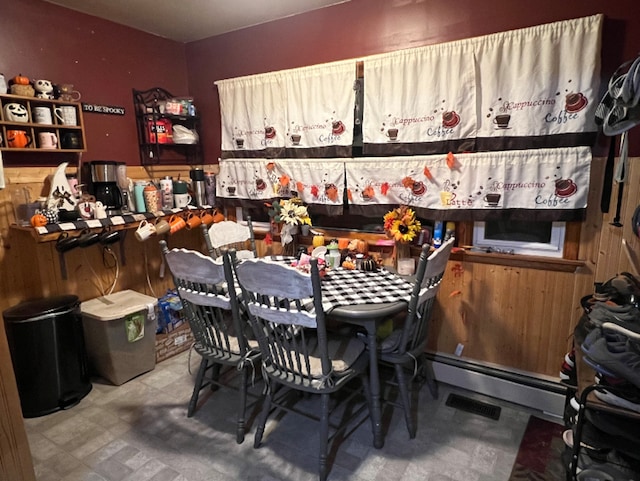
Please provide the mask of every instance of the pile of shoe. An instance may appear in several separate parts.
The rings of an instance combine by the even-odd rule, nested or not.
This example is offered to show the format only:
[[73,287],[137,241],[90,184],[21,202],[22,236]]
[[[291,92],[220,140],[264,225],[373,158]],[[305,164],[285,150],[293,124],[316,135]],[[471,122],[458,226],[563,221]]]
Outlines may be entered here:
[[[582,360],[596,371],[594,394],[603,402],[640,413],[640,282],[631,274],[623,273],[596,287],[595,294],[582,299],[583,314],[574,332],[574,345],[579,346],[584,355]],[[580,453],[577,464],[577,480],[640,480],[640,421],[587,408],[583,427]],[[575,357],[573,351],[565,356],[561,373],[567,377],[566,382],[575,381]],[[574,396],[569,404],[576,414],[579,410],[579,401]],[[573,444],[573,433],[570,429],[565,435],[565,442],[568,446]]]
[[602,401],[640,413],[640,310],[637,306],[640,296],[640,284],[630,273],[623,273],[607,282],[603,287],[604,295],[603,300],[591,303],[591,307],[583,316],[574,333],[575,342],[579,343],[584,356],[584,361],[594,369],[598,375],[596,381],[604,389],[598,389],[594,392]]
[[[600,480],[613,481],[640,480],[640,421],[621,417],[615,415],[593,410],[586,410],[582,429],[580,449],[578,457],[576,472],[576,479],[580,481],[591,481]],[[571,469],[572,452],[574,439],[574,429],[569,429],[563,433],[563,439],[567,447],[564,452],[562,458],[567,470]]]

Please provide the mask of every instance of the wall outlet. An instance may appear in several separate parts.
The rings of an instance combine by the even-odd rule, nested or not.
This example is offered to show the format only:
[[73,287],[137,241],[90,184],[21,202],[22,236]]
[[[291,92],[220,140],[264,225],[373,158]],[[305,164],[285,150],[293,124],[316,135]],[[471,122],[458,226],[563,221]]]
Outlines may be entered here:
[[174,343],[175,346],[178,346],[186,342],[187,340],[187,336],[185,335],[180,335],[175,338]]
[[458,343],[455,350],[455,355],[459,357],[460,355],[461,357],[464,347],[464,345],[460,343]]

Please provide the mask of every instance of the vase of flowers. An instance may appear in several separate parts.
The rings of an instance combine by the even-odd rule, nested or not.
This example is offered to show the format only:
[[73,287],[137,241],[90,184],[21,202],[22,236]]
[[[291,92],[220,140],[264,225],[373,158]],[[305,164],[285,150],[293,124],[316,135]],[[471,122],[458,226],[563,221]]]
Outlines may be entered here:
[[421,222],[416,218],[415,211],[407,206],[403,205],[392,210],[384,215],[384,229],[387,236],[395,241],[394,264],[398,271],[398,259],[411,258],[409,245],[419,234],[421,230]]
[[299,198],[285,199],[277,200],[271,204],[267,204],[269,208],[268,214],[274,223],[280,225],[280,236],[283,247],[283,253],[294,255],[296,251],[296,237],[300,230],[300,226],[305,225],[311,225],[311,220],[308,213],[308,209]]

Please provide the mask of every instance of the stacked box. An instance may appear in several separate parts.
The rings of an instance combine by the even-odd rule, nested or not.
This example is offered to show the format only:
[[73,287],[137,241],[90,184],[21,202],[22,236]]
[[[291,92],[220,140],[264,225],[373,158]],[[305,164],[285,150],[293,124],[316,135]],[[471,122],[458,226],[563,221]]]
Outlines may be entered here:
[[169,333],[156,334],[156,339],[155,343],[156,351],[156,362],[160,362],[173,356],[190,348],[194,341],[194,338],[189,325],[188,322],[184,322],[181,326],[173,330]]

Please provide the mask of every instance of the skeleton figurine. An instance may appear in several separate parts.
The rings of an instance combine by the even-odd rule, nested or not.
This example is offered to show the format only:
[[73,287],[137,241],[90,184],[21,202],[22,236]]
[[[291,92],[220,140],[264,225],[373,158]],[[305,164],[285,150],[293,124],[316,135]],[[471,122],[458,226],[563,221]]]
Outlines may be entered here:
[[46,99],[54,99],[53,91],[54,89],[52,83],[48,80],[34,80],[34,88],[36,91],[36,97]]

